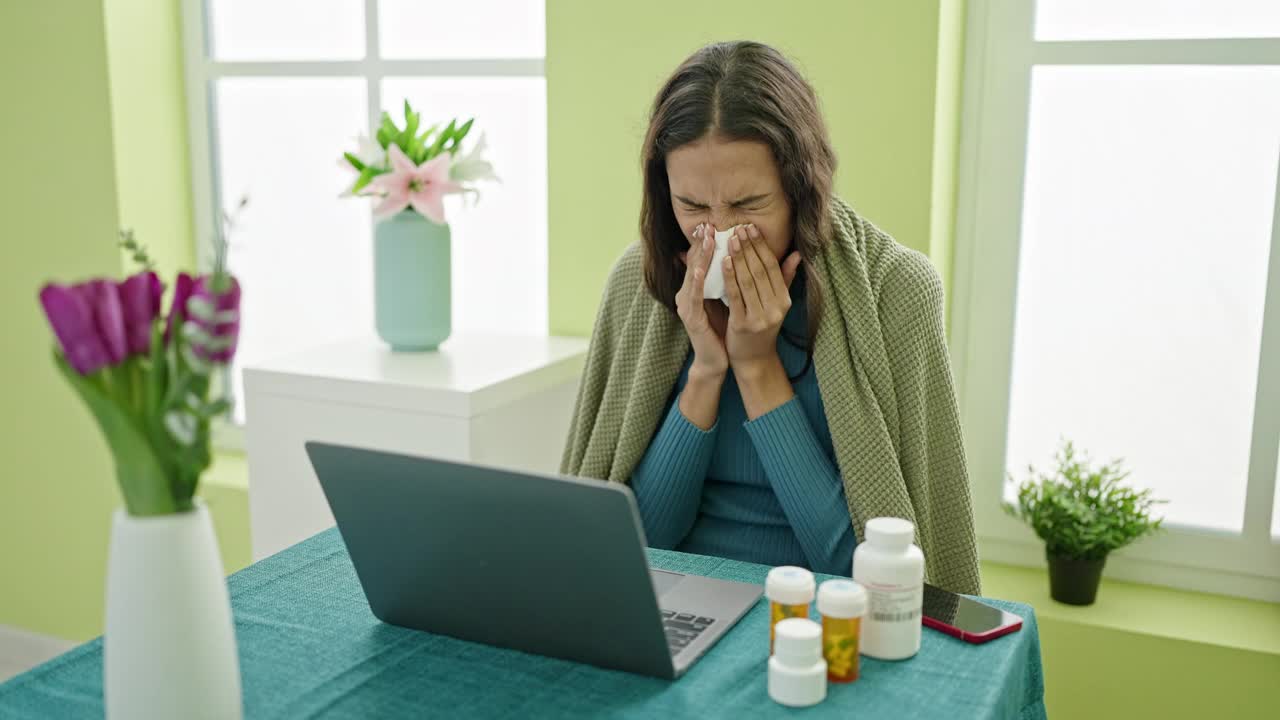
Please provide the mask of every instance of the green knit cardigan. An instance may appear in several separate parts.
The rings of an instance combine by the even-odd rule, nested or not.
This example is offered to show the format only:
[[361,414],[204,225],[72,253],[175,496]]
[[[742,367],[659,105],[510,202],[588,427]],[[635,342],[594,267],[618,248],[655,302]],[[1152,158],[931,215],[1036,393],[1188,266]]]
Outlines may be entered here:
[[[837,198],[832,207],[834,237],[807,270],[819,276],[826,291],[813,360],[852,524],[861,539],[867,519],[882,516],[902,517],[915,523],[917,542],[925,556],[927,581],[954,592],[980,594],[980,579],[970,493],[962,436],[945,338],[941,278],[925,256],[902,246]],[[626,483],[639,463],[655,433],[690,346],[680,319],[648,293],[643,281],[643,247],[636,242],[628,247],[610,274],[595,324],[561,467],[562,473]]]

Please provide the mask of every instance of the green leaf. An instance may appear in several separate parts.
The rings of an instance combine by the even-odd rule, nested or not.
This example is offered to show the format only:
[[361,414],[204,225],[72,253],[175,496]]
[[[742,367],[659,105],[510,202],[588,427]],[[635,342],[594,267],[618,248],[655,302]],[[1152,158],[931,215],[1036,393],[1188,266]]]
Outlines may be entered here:
[[[183,360],[179,359],[171,369],[171,381],[161,403],[157,416],[161,417],[167,412],[181,407],[185,397],[196,389],[196,383],[199,377],[188,368]],[[173,336],[178,337],[181,333],[175,332]]]
[[415,163],[420,164],[428,159],[432,142],[430,138],[440,128],[438,123],[430,126],[415,138],[416,143],[416,147],[420,148],[415,156],[411,156]]
[[406,150],[406,153],[413,162],[420,165],[426,149],[420,137],[414,136],[409,142],[409,146]]
[[146,402],[146,412],[149,417],[155,417],[159,415],[164,398],[164,390],[169,371],[168,359],[166,355],[167,347],[164,342],[164,334],[166,323],[163,317],[153,324],[151,336],[151,348],[149,356],[149,367],[147,375]]
[[343,155],[346,160],[358,171],[363,171],[366,167],[364,163],[361,161],[353,154],[349,152],[344,152]]
[[448,149],[451,152],[455,154],[459,148],[462,141],[466,136],[470,130],[474,122],[474,118],[471,118],[456,131]]
[[416,137],[417,130],[419,123],[419,115],[415,113],[408,117],[405,128],[401,135],[404,139],[406,143],[411,139]]
[[380,130],[385,132],[389,138],[393,138],[399,134],[399,129],[391,119],[388,113],[384,111],[381,115],[381,119]]
[[[209,422],[196,417],[193,441],[188,445],[181,445],[173,441],[164,426],[162,414],[156,421],[160,436],[170,443],[173,471],[172,482],[175,495],[189,497],[194,494],[200,476],[212,462],[209,440]],[[175,357],[168,391],[163,409],[164,413],[171,412],[187,413],[194,397],[197,404],[201,404],[208,396],[211,382],[210,377],[189,365],[186,353],[177,348],[173,352]],[[174,337],[182,338],[181,332]]]
[[351,193],[356,193],[368,186],[372,179],[378,175],[383,173],[376,168],[366,167],[361,172],[351,190]]
[[230,410],[231,406],[230,399],[222,398],[214,402],[204,404],[195,410],[196,414],[202,419],[209,420],[224,414]]
[[428,158],[433,158],[440,154],[444,146],[445,142],[451,138],[455,131],[456,119],[451,121],[446,128],[438,137],[435,142],[430,148],[427,155]]
[[379,143],[383,149],[389,148],[390,144],[397,141],[400,133],[400,130],[391,119],[388,113],[384,111],[381,116],[380,125],[376,135]]
[[145,245],[137,242],[132,229],[124,228],[119,231],[119,238],[117,245],[130,253],[131,258],[137,263],[147,270],[153,270],[155,266],[153,261],[150,257]]
[[411,144],[416,138],[416,134],[418,122],[416,114],[409,114],[405,128],[399,132],[396,142],[407,155],[411,155],[410,150]]
[[138,419],[129,413],[91,379],[81,375],[72,368],[61,354],[54,351],[54,363],[94,416],[115,460],[117,479],[129,514],[137,516],[169,514],[190,509],[190,497],[176,499],[170,489],[167,474]]

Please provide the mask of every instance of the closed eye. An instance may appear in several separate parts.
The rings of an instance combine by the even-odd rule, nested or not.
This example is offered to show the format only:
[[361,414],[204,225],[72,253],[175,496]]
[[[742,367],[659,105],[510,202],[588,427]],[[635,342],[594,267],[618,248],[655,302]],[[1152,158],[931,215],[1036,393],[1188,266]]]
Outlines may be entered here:
[[710,209],[708,205],[694,201],[694,200],[680,196],[676,196],[677,201],[687,210],[703,210]]
[[764,206],[769,196],[763,194],[740,199],[732,203],[732,207],[739,209],[758,209]]
[[[761,194],[739,199],[729,203],[730,207],[736,209],[748,209],[755,210],[760,209],[766,206],[770,196],[767,194]],[[682,196],[676,195],[676,199],[686,211],[700,211],[710,209],[710,206]]]

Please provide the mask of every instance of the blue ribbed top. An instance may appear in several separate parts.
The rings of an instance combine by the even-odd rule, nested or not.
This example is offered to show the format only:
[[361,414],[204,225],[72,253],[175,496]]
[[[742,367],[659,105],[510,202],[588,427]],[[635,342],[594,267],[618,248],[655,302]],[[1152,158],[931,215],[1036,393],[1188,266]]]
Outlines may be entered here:
[[[650,546],[749,561],[770,565],[798,565],[829,574],[849,575],[856,542],[813,367],[792,382],[796,397],[753,421],[749,421],[732,370],[724,381],[716,424],[706,432],[689,422],[679,409],[678,398],[685,385],[693,356],[690,352],[672,393],[664,420],[631,480]],[[794,301],[778,341],[778,354],[791,378],[806,368],[806,350],[787,341],[786,332],[801,340],[806,334],[806,318],[802,279],[798,277],[792,288]]]

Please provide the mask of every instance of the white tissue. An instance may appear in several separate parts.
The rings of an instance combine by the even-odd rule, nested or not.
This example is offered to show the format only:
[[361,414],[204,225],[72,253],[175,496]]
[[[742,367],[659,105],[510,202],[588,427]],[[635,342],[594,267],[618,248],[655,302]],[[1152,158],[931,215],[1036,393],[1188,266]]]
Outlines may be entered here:
[[737,225],[726,230],[716,232],[714,240],[716,245],[704,284],[704,299],[719,299],[727,306],[729,305],[723,272],[723,264],[729,250],[729,239]]

